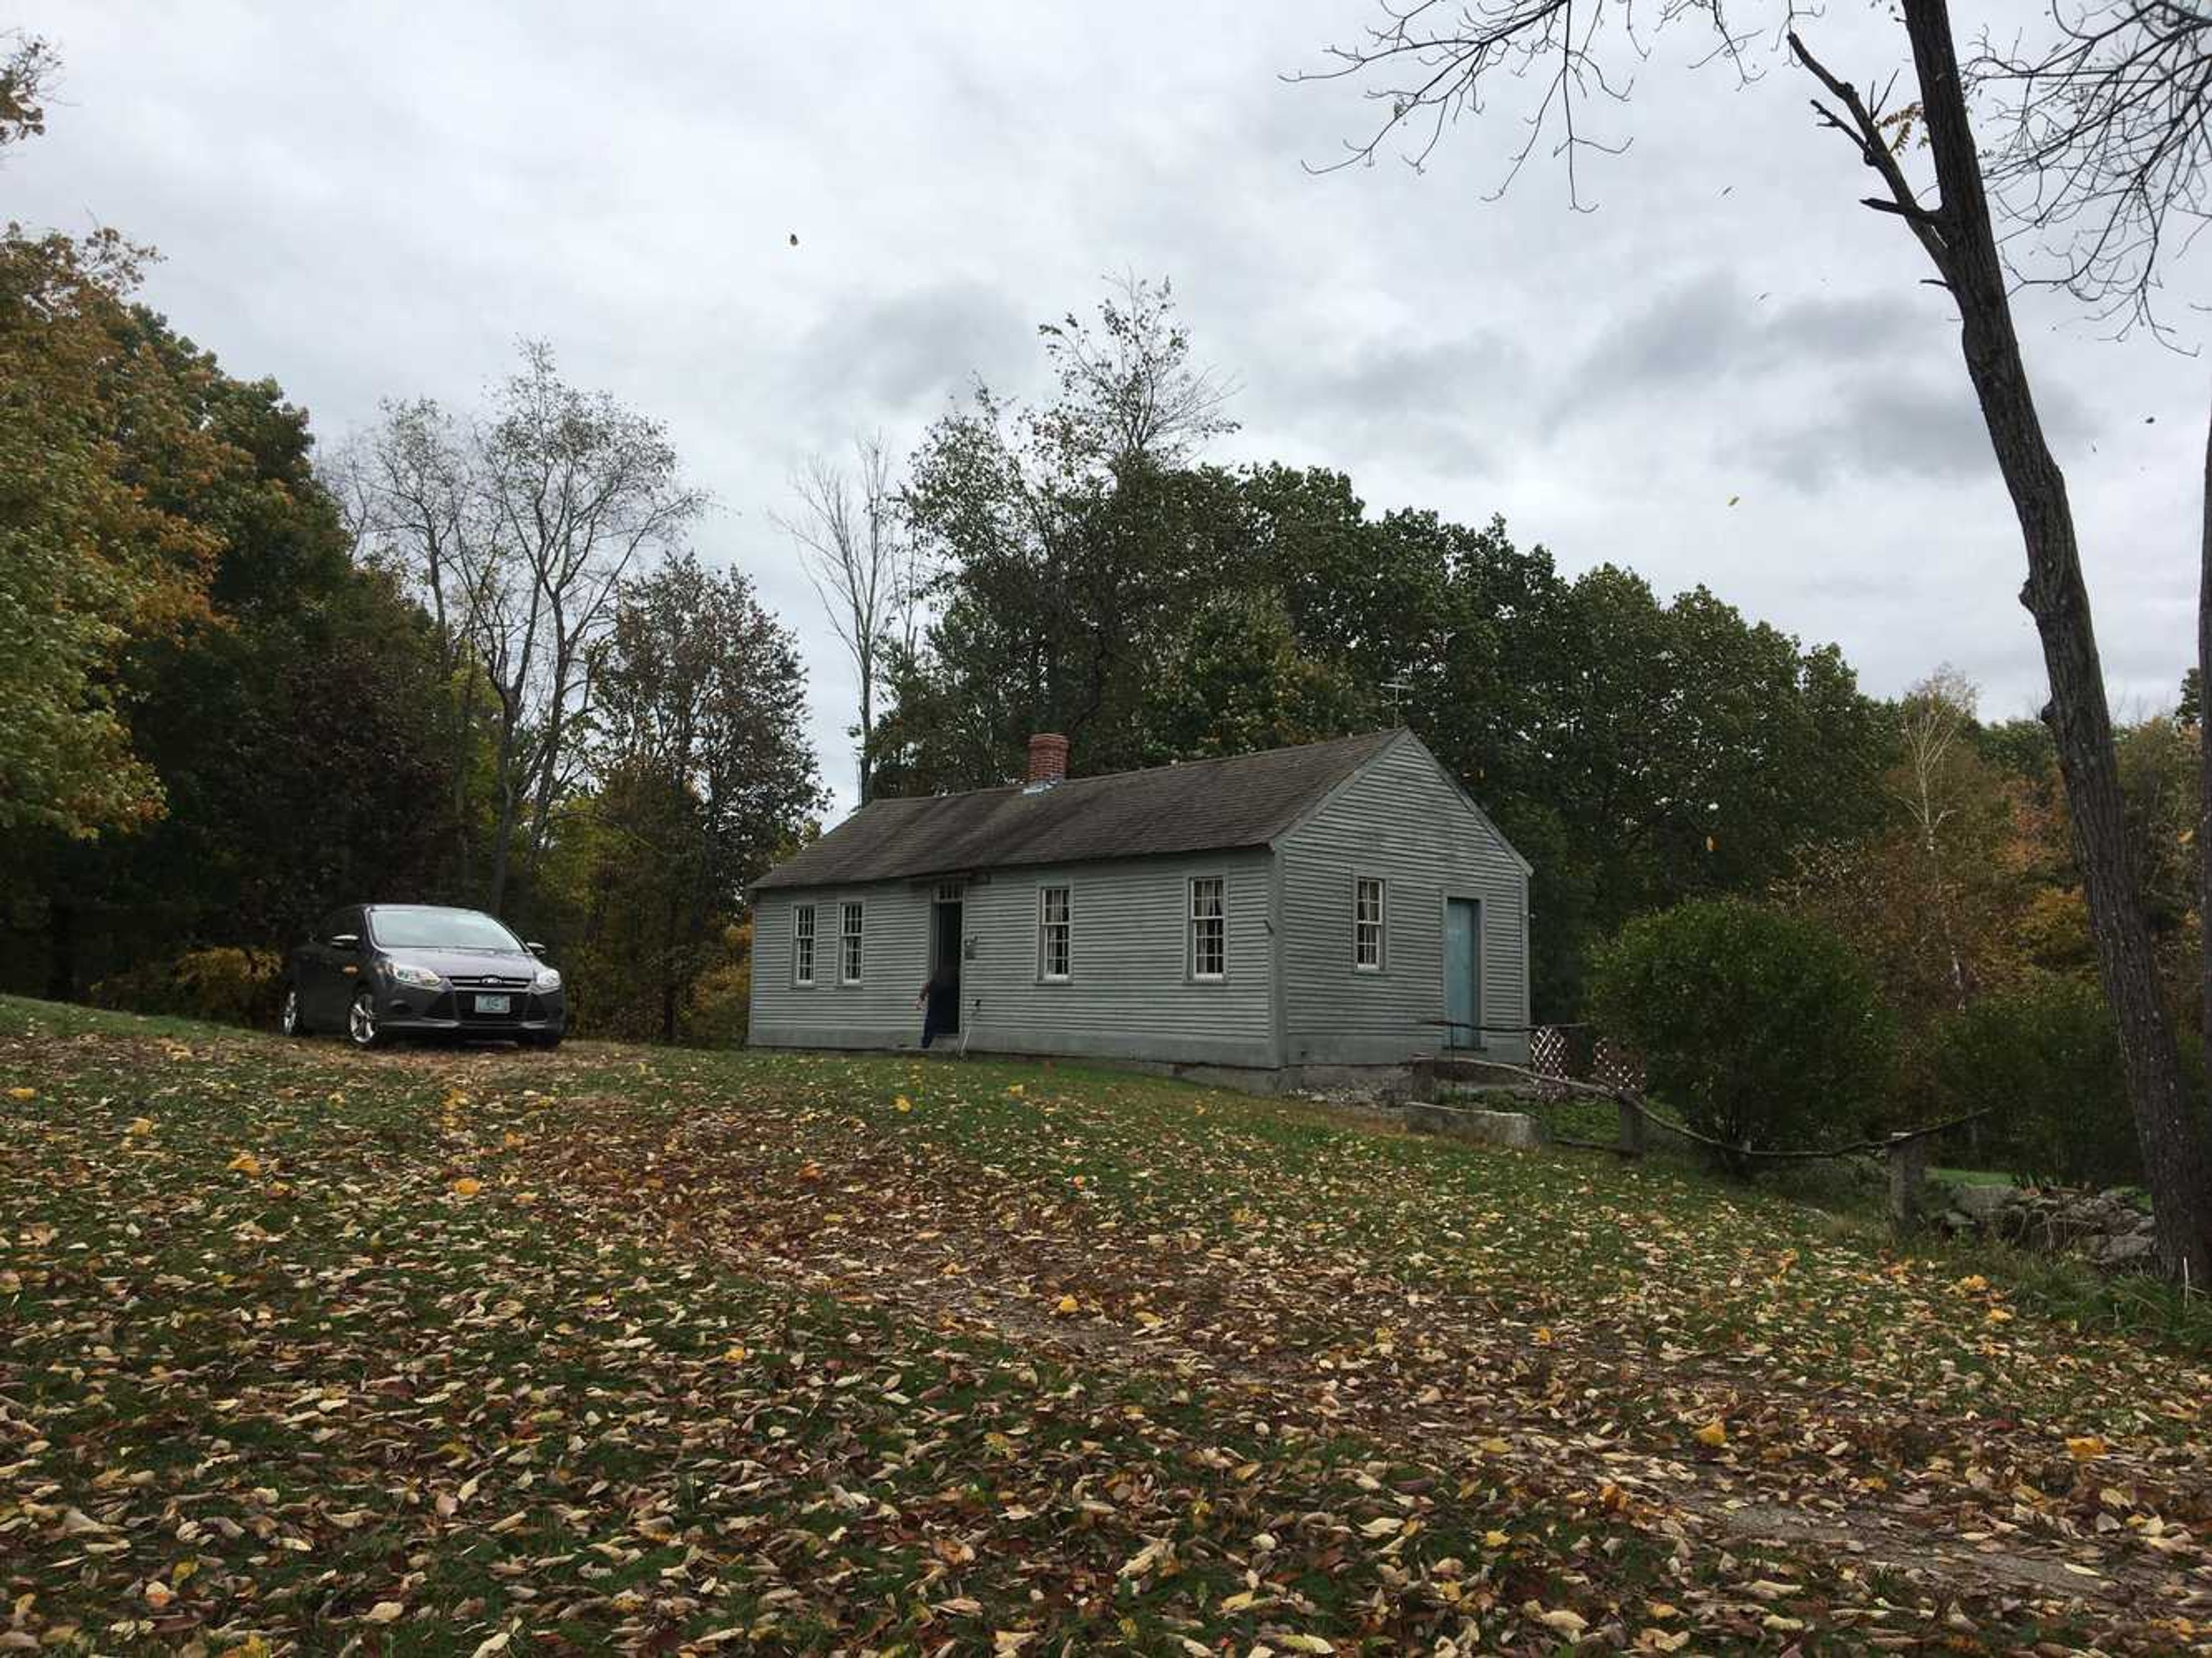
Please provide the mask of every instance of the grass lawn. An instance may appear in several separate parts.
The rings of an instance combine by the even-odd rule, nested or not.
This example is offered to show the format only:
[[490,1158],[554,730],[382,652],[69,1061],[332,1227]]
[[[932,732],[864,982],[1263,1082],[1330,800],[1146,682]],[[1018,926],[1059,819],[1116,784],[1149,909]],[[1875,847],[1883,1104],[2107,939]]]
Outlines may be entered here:
[[385,1054],[0,998],[0,1649],[437,1651],[1260,1652],[2179,1650],[2212,1641],[2211,1370],[2203,1354],[2070,1322],[1993,1266],[1892,1252],[1876,1232],[1804,1206],[1583,1152],[1533,1155],[1411,1138],[1306,1108],[1067,1066],[569,1047],[556,1056],[430,1050]]

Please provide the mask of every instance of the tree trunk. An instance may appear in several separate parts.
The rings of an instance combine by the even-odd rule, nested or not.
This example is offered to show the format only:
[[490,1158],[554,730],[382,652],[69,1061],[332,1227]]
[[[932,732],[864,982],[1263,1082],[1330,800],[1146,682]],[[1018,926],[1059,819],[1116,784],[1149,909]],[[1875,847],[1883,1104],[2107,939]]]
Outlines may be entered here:
[[2212,1163],[2197,1103],[2184,1087],[2173,1033],[2160,997],[2151,945],[2124,832],[2122,796],[2107,700],[2064,479],[2043,434],[2014,327],[1944,0],[1905,0],[1904,8],[1941,194],[1934,227],[1942,246],[1937,261],[1960,313],[1964,357],[2023,536],[2029,574],[2021,594],[2041,638],[2051,693],[2044,717],[2052,731],[2076,839],[2101,979],[2119,1030],[2130,1103],[2158,1225],[2158,1260],[2170,1277],[2200,1286],[2212,1282]]
[[70,1001],[76,997],[77,964],[77,910],[72,903],[57,898],[50,902],[48,911],[48,976],[46,994],[50,1000]]
[[2205,687],[2212,683],[2212,421],[2208,421],[2203,503],[2200,553],[2200,587],[2197,626],[2199,786],[2200,813],[2197,833],[2199,882],[2198,912],[2202,977],[2200,1027],[2209,1067],[2212,1069],[2212,750],[2206,740],[2212,717],[2208,717]]
[[870,653],[863,650],[860,665],[860,715],[858,764],[858,805],[866,805],[872,798],[873,744],[872,732],[873,666]]

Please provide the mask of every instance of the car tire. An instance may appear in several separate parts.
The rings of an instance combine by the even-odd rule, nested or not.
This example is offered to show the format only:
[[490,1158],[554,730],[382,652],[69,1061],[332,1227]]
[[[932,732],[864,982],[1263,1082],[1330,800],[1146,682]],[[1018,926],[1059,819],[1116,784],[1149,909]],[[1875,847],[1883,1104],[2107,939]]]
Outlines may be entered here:
[[301,1039],[307,1034],[303,1017],[297,983],[286,982],[279,1011],[279,1030],[284,1036]]
[[349,1008],[347,1031],[349,1042],[357,1049],[373,1049],[385,1045],[387,1039],[376,1013],[374,992],[365,985],[356,992]]

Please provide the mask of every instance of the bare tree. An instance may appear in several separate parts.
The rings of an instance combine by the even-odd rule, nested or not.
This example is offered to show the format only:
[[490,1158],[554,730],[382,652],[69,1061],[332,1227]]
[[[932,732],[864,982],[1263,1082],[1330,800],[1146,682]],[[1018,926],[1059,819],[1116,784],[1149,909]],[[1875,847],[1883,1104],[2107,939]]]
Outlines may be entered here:
[[811,456],[790,480],[799,506],[792,517],[775,519],[797,546],[803,567],[858,675],[857,775],[859,804],[872,799],[877,692],[889,662],[896,652],[912,656],[921,611],[921,585],[912,541],[905,531],[888,448],[879,433],[854,439],[855,471],[851,474],[822,455]]
[[1978,693],[1972,684],[1948,665],[1907,691],[1900,707],[1899,726],[1904,759],[1901,786],[1896,791],[1928,867],[1929,899],[1923,923],[1934,926],[1943,951],[1954,999],[1963,1005],[1969,992],[1968,976],[1956,936],[1944,859],[1944,832],[1958,805],[1947,783],[1948,762],[1973,720]]
[[[683,482],[664,427],[604,394],[580,392],[560,379],[550,345],[524,341],[520,369],[495,389],[489,410],[477,417],[453,417],[431,400],[386,404],[380,422],[357,447],[348,484],[365,555],[401,572],[425,602],[447,642],[465,703],[480,694],[488,705],[493,785],[490,865],[481,887],[489,908],[503,904],[516,850],[533,873],[545,845],[554,807],[583,769],[597,647],[610,626],[620,584],[641,557],[680,544],[684,528],[706,508],[707,495]],[[465,714],[463,741],[474,728]]]
[[[1893,76],[1866,91],[1821,63],[1793,26],[1807,12],[1778,0],[1769,25],[1820,89],[1812,106],[1820,124],[1840,134],[1876,183],[1864,203],[1906,226],[1958,312],[1962,354],[2021,533],[2028,576],[2019,595],[2038,626],[2051,692],[2043,716],[2052,731],[2076,838],[2102,981],[2118,1026],[2136,1131],[2157,1215],[2160,1263],[2173,1277],[2198,1285],[2212,1279],[2212,1159],[2200,1106],[2183,1084],[2174,1033],[2160,996],[2148,925],[2126,835],[2112,721],[2065,480],[2045,439],[2021,348],[1946,0],[1899,0],[1918,98],[1893,104]],[[1356,45],[1338,49],[1322,78],[1358,78],[1386,112],[1348,159],[1372,156],[1395,133],[1413,136],[1418,162],[1457,117],[1480,113],[1492,88],[1533,86],[1535,104],[1510,167],[1516,171],[1551,136],[1571,168],[1583,149],[1605,145],[1583,136],[1578,108],[1593,95],[1620,99],[1644,46],[1630,0],[1383,1],[1382,16]],[[1745,72],[1746,53],[1760,37],[1739,32],[1723,0],[1667,0],[1646,15],[1656,28],[1693,20],[1705,31],[1709,52]],[[1924,141],[1925,177],[1919,151],[1903,143],[1907,122]]]
[[[1985,40],[1969,72],[2000,99],[2005,122],[1988,169],[2001,201],[2020,228],[2012,251],[2015,271],[2027,281],[2062,286],[2124,333],[2140,325],[2175,344],[2169,319],[2159,310],[2166,267],[2204,227],[2212,179],[2212,7],[2206,0],[2052,0],[2052,41],[2035,50]],[[2205,763],[2201,720],[2197,844],[2200,954],[2200,1032],[2212,1039],[2212,764]],[[2208,422],[2202,506],[2197,652],[2199,685],[2212,682],[2212,421]]]

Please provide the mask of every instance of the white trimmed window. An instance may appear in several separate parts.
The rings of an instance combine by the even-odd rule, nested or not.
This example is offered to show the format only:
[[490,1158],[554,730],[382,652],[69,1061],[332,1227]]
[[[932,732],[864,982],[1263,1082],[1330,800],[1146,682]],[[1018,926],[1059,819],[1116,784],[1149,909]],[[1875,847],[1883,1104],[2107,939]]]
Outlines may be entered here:
[[1382,973],[1385,959],[1385,883],[1381,878],[1355,878],[1354,928],[1354,970],[1365,973]]
[[1042,981],[1055,982],[1068,981],[1071,969],[1071,890],[1066,884],[1039,888],[1039,975]]
[[1192,978],[1198,981],[1219,981],[1226,976],[1225,884],[1223,878],[1194,878],[1189,884],[1189,967]]
[[793,977],[795,986],[810,988],[816,983],[816,908],[811,903],[794,907],[793,943]]
[[841,906],[840,953],[840,982],[845,985],[857,985],[861,982],[863,961],[863,904],[859,902],[845,902]]

